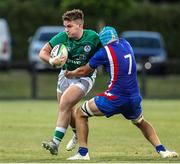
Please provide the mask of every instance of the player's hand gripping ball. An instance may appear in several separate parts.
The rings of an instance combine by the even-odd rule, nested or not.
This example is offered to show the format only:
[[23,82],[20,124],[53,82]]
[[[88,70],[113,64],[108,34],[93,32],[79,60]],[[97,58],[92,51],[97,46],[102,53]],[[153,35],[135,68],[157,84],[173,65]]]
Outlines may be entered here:
[[64,44],[60,43],[61,44],[56,45],[52,50],[50,55],[51,57],[49,61],[49,63],[53,66],[57,68],[61,68],[66,62],[68,58],[68,52],[66,46]]

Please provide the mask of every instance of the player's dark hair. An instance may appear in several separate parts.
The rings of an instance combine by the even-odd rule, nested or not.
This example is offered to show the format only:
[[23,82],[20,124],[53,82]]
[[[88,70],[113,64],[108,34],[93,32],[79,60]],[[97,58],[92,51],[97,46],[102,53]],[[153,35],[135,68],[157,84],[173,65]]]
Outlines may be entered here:
[[79,19],[84,20],[84,14],[82,10],[78,9],[75,9],[68,11],[63,14],[62,18],[63,22],[65,20],[71,21]]

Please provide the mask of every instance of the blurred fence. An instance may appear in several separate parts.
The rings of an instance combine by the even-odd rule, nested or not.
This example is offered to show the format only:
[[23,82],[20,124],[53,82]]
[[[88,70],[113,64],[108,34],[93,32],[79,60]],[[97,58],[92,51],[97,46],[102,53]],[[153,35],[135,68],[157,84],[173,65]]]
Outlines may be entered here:
[[[6,71],[0,71],[0,99],[56,99],[56,85],[57,81],[58,71],[44,72],[40,72],[36,70],[32,71],[25,69],[13,69]],[[162,98],[169,99],[180,99],[180,74],[151,75],[147,74],[143,77],[142,74],[138,74],[138,78],[141,92],[145,98],[164,99]],[[103,73],[97,77],[95,85],[93,89],[87,96],[87,98],[93,97],[96,94],[103,91],[107,88],[107,83],[108,75]]]
[[49,99],[56,98],[56,90],[57,72],[37,72],[31,71],[24,69],[14,69],[12,70],[11,70],[0,72],[0,99]]

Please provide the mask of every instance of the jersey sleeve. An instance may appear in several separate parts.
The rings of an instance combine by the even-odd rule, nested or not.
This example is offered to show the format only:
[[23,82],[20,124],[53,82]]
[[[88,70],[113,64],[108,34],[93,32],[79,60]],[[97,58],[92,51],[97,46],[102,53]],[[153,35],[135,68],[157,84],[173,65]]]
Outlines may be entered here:
[[101,65],[104,65],[107,61],[107,57],[106,52],[104,48],[100,48],[102,49],[99,49],[99,51],[97,51],[89,61],[89,64],[92,69],[94,69]]
[[66,33],[65,32],[61,32],[59,33],[52,38],[49,42],[49,44],[50,44],[52,48],[58,44],[60,43],[64,43],[66,41],[67,37]]

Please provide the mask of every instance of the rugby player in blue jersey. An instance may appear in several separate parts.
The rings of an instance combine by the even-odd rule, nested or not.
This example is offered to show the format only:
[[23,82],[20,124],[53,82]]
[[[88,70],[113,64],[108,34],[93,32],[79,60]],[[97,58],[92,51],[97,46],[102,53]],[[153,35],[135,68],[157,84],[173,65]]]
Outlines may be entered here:
[[131,46],[125,39],[121,38],[119,40],[116,30],[112,27],[106,25],[99,34],[100,40],[104,47],[99,50],[89,61],[85,66],[80,67],[73,71],[66,71],[66,78],[71,78],[84,76],[88,74],[101,65],[104,65],[110,77],[110,80],[108,88],[104,93],[96,95],[95,97],[90,100],[85,102],[77,111],[76,124],[78,133],[79,149],[77,154],[67,159],[70,160],[89,160],[90,158],[88,152],[87,144],[88,128],[88,117],[93,116],[103,116],[110,117],[116,114],[122,114],[126,119],[130,120],[140,129],[147,140],[154,146],[155,150],[159,153],[162,158],[177,157],[178,155],[176,152],[167,150],[161,143],[152,125],[145,120],[142,113],[141,103],[142,99],[140,93],[137,80],[136,64],[134,54]]

